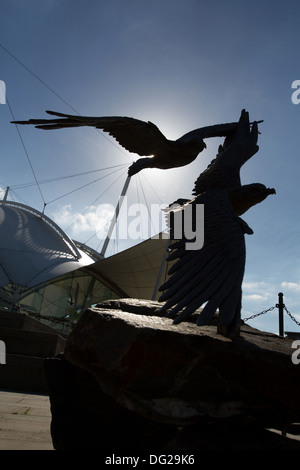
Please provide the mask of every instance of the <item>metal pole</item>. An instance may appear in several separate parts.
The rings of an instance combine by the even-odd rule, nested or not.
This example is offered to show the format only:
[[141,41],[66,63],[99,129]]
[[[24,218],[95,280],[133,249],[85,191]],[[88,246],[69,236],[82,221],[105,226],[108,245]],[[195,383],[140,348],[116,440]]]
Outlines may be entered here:
[[116,224],[124,198],[125,195],[127,191],[131,177],[128,176],[126,180],[123,188],[113,217],[109,228],[108,233],[103,245],[100,255],[104,257],[107,248],[114,228]]
[[283,318],[284,308],[285,306],[283,302],[283,293],[279,293],[278,296],[278,304],[276,304],[276,306],[279,310],[279,336],[283,337],[284,335],[284,323]]
[[3,201],[4,205],[7,200],[8,195],[10,187],[8,186],[7,186],[4,197],[3,196]]

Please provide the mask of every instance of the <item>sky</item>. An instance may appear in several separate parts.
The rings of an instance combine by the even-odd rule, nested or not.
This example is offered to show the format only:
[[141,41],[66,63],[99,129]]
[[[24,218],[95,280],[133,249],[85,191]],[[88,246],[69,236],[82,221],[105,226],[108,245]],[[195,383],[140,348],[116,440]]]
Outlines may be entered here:
[[[6,96],[0,91],[0,148],[2,153],[0,179],[1,194],[9,186],[9,199],[23,203],[45,213],[63,228],[70,237],[100,251],[109,222],[126,180],[127,167],[138,157],[123,149],[108,135],[89,127],[51,131],[42,131],[30,126],[15,126],[9,121],[47,117],[45,110],[92,116],[127,116],[155,123],[168,139],[176,139],[187,132],[208,125],[237,121],[243,108],[249,112],[251,120],[265,120],[260,126],[259,152],[241,168],[242,184],[259,182],[276,189],[276,193],[248,211],[243,217],[253,230],[253,235],[246,235],[247,258],[243,286],[242,319],[276,306],[279,292],[283,292],[286,308],[296,320],[300,321],[299,179],[300,165],[300,95],[296,81],[300,80],[299,59],[299,25],[300,5],[297,0],[278,1],[202,0],[71,0],[1,0],[0,63],[0,84],[5,85]],[[120,224],[136,223],[128,210],[138,203],[144,207],[166,205],[179,198],[191,198],[195,180],[215,156],[221,140],[210,139],[204,152],[191,164],[183,168],[169,170],[147,169],[132,178],[126,195],[127,209],[120,216]],[[250,325],[263,330],[278,333],[278,308],[249,321]],[[107,251],[107,256],[140,242],[152,234],[150,223],[139,239],[125,238],[112,240]],[[300,331],[300,327],[285,313],[284,326],[286,331]]]

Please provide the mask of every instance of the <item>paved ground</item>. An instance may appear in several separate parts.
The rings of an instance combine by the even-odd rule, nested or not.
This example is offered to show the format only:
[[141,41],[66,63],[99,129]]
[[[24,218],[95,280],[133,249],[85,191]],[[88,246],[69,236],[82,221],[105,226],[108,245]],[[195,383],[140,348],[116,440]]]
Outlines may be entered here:
[[[49,397],[44,395],[37,395],[25,393],[20,393],[0,390],[0,450],[53,450],[52,441],[50,433],[51,414],[50,409]],[[293,436],[288,434],[288,437],[295,439],[300,440],[300,436]]]
[[51,414],[50,410],[49,397],[44,395],[34,395],[26,393],[18,393],[0,390],[0,450],[53,450],[52,440],[50,433]]

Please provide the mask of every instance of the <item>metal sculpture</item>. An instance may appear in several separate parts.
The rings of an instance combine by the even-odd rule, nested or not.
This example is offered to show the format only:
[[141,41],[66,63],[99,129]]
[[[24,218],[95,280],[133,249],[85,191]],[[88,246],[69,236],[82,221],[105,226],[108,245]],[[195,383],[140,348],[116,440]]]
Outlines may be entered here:
[[[174,318],[175,323],[181,322],[206,303],[197,320],[198,325],[208,324],[219,308],[219,322],[218,331],[225,336],[234,336],[239,335],[241,306],[241,290],[245,265],[245,233],[252,234],[252,229],[239,217],[251,207],[260,202],[276,191],[258,183],[241,186],[240,171],[243,164],[257,152],[258,125],[261,121],[250,123],[248,113],[243,109],[239,122],[210,126],[194,130],[184,135],[175,141],[168,140],[154,124],[127,117],[83,117],[48,111],[56,119],[31,119],[27,121],[12,121],[16,124],[32,124],[41,129],[57,129],[84,126],[90,126],[101,129],[114,137],[127,151],[148,157],[140,159],[129,167],[128,173],[129,177],[146,168],[155,168],[166,169],[183,166],[191,163],[206,146],[204,139],[215,137],[226,137],[216,157],[207,168],[196,180],[193,193],[196,197],[173,212],[173,217],[179,210],[184,216],[187,206],[195,207],[199,204],[204,204],[205,212],[204,235],[204,246],[197,250],[186,249],[187,237],[183,237],[170,245],[171,253],[168,260],[177,260],[169,272],[170,277],[159,289],[164,292],[159,300],[166,302],[160,311]],[[196,225],[198,220],[193,220],[191,224]]]
[[[226,336],[233,337],[239,335],[241,306],[241,289],[245,265],[245,233],[252,234],[252,229],[239,216],[256,204],[262,201],[269,195],[275,193],[274,188],[270,189],[259,183],[242,186],[240,180],[240,170],[243,164],[257,152],[258,125],[254,122],[251,129],[248,113],[243,109],[237,128],[225,140],[223,146],[219,147],[218,156],[196,180],[194,190],[195,198],[177,210],[184,212],[188,205],[204,204],[204,246],[197,251],[185,249],[187,240],[185,236],[170,245],[172,252],[168,260],[177,260],[169,271],[170,277],[159,289],[164,292],[159,300],[166,302],[160,312],[168,311],[167,316],[173,317],[175,323],[179,323],[191,315],[197,309],[206,303],[197,319],[197,325],[207,325],[219,308],[219,319],[218,332]],[[196,225],[198,221],[194,220],[192,224]]]
[[57,117],[54,119],[31,119],[27,121],[13,121],[14,124],[27,124],[34,125],[40,129],[48,130],[86,126],[94,127],[108,133],[115,138],[120,145],[130,152],[134,153],[147,158],[140,158],[129,167],[128,175],[131,176],[146,168],[153,168],[166,169],[184,166],[194,161],[197,157],[206,147],[204,139],[215,137],[222,137],[230,135],[237,127],[237,123],[222,124],[205,127],[191,131],[174,141],[167,139],[158,128],[155,124],[128,117],[95,117],[77,116],[50,111],[45,111],[49,114]]

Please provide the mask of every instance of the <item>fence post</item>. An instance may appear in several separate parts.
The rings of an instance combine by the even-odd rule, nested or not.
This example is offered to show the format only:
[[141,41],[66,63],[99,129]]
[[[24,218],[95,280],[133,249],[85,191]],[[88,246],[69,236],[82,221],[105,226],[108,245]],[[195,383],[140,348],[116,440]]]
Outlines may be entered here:
[[279,310],[279,336],[283,337],[284,335],[284,323],[283,318],[284,308],[285,306],[283,302],[283,293],[279,293],[278,296],[278,304],[276,304],[276,306]]

